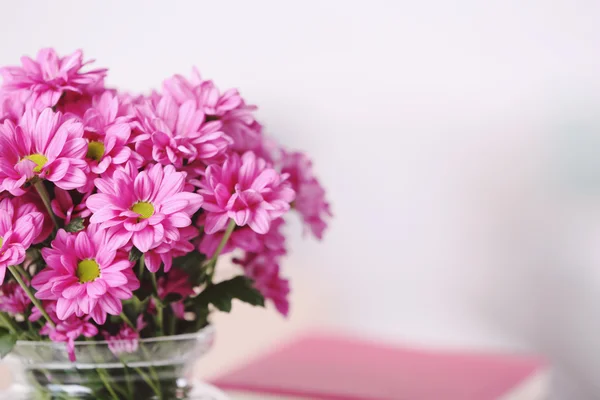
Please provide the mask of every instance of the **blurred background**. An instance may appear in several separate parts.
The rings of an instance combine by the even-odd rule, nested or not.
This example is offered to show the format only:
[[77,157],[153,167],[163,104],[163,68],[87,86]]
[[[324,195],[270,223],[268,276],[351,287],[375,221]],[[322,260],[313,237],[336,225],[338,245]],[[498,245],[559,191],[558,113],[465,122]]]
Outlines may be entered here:
[[312,329],[340,331],[384,341],[426,346],[541,352],[591,371],[598,367],[588,355],[600,349],[596,339],[600,318],[600,156],[600,73],[600,3],[593,1],[542,0],[524,1],[331,1],[290,2],[272,1],[206,1],[4,2],[2,9],[0,65],[16,65],[23,54],[34,56],[39,48],[52,45],[63,55],[81,47],[101,67],[110,67],[107,84],[136,92],[147,92],[173,73],[187,74],[195,66],[222,89],[237,87],[248,102],[259,106],[259,117],[267,132],[287,146],[309,152],[336,214],[322,244],[302,236],[299,220],[288,226],[291,254],[284,266],[293,286],[292,311],[287,322],[278,315],[236,305],[234,313],[215,317],[220,339],[209,363],[213,371],[269,346],[273,339]]

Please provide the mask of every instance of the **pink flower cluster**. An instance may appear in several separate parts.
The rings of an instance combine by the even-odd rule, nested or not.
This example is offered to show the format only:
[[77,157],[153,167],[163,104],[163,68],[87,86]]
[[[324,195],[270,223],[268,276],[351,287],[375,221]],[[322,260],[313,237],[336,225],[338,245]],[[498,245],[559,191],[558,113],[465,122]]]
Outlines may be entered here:
[[229,219],[233,219],[238,226],[248,225],[252,230],[260,234],[268,233],[272,221],[284,214],[290,209],[290,204],[294,199],[295,193],[286,180],[286,175],[281,175],[264,160],[259,158],[252,152],[246,152],[241,157],[234,153],[221,165],[212,165],[207,168],[204,178],[200,183],[200,192],[204,197],[203,208],[207,211],[204,221],[205,232],[211,234],[224,229]]
[[[262,126],[254,119],[255,106],[248,105],[236,89],[220,91],[212,81],[203,79],[195,69],[190,80],[177,74],[163,82],[162,89],[147,96],[132,96],[104,86],[107,69],[90,69],[80,50],[61,58],[53,49],[42,49],[35,59],[23,56],[20,66],[1,67],[0,108],[0,285],[0,311],[38,321],[41,316],[49,319],[41,332],[53,340],[67,343],[72,354],[76,338],[99,336],[130,346],[113,348],[114,352],[131,351],[145,324],[123,325],[118,332],[102,330],[108,319],[123,315],[125,302],[154,290],[152,299],[143,303],[145,316],[156,316],[163,303],[177,295],[182,299],[168,303],[175,319],[185,320],[187,299],[196,296],[203,283],[191,281],[192,272],[177,267],[176,258],[197,253],[199,262],[240,249],[244,255],[235,260],[265,298],[270,299],[282,314],[288,314],[289,282],[280,276],[280,261],[286,252],[283,232],[284,214],[296,209],[311,232],[320,240],[331,212],[323,189],[313,174],[311,161],[303,154],[286,151],[264,135]],[[30,299],[15,274],[35,290],[35,299]]]
[[7,268],[10,266],[18,265],[24,262],[26,257],[26,251],[38,237],[42,231],[43,225],[43,215],[32,205],[28,203],[18,207],[14,207],[18,200],[9,198],[5,198],[0,201],[0,283],[4,280]]
[[288,179],[296,193],[296,198],[294,202],[294,207],[300,214],[306,226],[317,239],[323,239],[323,234],[327,226],[327,219],[332,216],[330,206],[326,199],[325,191],[313,173],[311,160],[303,153],[296,152],[292,153],[284,153],[281,158],[282,162],[281,171],[288,175]]
[[17,283],[11,280],[0,287],[0,311],[13,315],[19,314],[23,314],[27,311],[31,304],[31,300],[27,296],[22,287]]
[[146,324],[143,319],[143,315],[140,314],[137,319],[135,327],[128,325],[126,322],[115,335],[112,335],[108,332],[103,332],[103,336],[108,342],[109,349],[117,356],[123,353],[132,353],[137,351],[139,342],[140,335],[139,332],[145,328]]
[[[288,280],[281,277],[279,264],[281,257],[287,253],[285,246],[285,238],[280,230],[284,224],[284,219],[280,218],[273,222],[269,231],[263,235],[253,235],[252,239],[248,240],[248,232],[241,234],[247,237],[238,247],[246,251],[243,258],[235,258],[234,262],[242,266],[247,276],[253,279],[258,290],[262,293],[264,297],[271,300],[280,313],[287,316],[289,311],[289,303],[288,296],[290,289]],[[232,239],[240,241],[239,236]]]
[[104,324],[108,314],[119,315],[123,309],[121,301],[133,297],[133,291],[139,288],[139,281],[134,272],[127,253],[117,248],[109,240],[108,232],[91,223],[87,229],[74,234],[59,230],[51,248],[43,248],[42,254],[47,264],[46,268],[33,277],[32,286],[37,290],[36,297],[43,300],[56,300],[56,316],[61,320],[65,320],[74,314],[79,317],[89,315],[100,325]]

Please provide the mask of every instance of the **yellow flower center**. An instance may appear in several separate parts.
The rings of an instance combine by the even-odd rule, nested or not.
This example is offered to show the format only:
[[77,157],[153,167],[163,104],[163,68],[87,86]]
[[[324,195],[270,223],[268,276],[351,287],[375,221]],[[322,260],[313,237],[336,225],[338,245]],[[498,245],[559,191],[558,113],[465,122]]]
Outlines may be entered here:
[[3,243],[3,239],[4,238],[0,237],[0,249],[2,247]]
[[131,210],[139,215],[141,219],[145,219],[149,218],[153,215],[155,210],[153,205],[151,203],[142,201],[136,203],[132,206]]
[[36,165],[36,167],[34,167],[33,171],[37,173],[41,172],[42,168],[45,166],[48,161],[47,157],[41,154],[34,154],[24,157],[24,158],[34,162]]
[[105,151],[105,147],[103,143],[96,141],[92,141],[88,143],[88,145],[87,158],[92,159],[96,161],[100,161],[104,155]]
[[95,260],[91,259],[87,259],[79,262],[77,268],[76,274],[79,279],[79,282],[82,283],[93,281],[100,276],[100,269],[98,264]]

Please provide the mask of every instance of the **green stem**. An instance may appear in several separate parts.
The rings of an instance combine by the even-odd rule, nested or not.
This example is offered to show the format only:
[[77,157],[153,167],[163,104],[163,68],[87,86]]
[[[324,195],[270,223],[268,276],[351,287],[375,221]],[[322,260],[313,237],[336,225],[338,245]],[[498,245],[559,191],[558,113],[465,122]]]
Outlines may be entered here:
[[18,271],[14,266],[8,266],[8,268],[11,273],[25,292],[34,305],[36,306],[52,328],[56,328],[55,324],[47,313],[40,301],[35,297],[29,287],[26,285]]
[[156,277],[156,273],[150,273],[151,279],[154,290],[154,295],[153,295],[156,305],[156,309],[157,313],[156,318],[156,322],[160,335],[164,334],[163,329],[163,309],[165,305],[160,298],[158,292],[158,286]]
[[[156,381],[159,386],[154,385],[151,378],[140,369],[133,367],[142,377],[147,383],[155,392],[159,398],[163,398],[159,388],[160,387],[160,383],[158,379],[158,375],[152,366],[149,367],[150,372]],[[135,329],[135,327],[129,318],[123,313],[120,314],[121,318],[130,326]],[[149,353],[143,344],[144,343],[139,343],[139,347],[141,348],[150,363],[150,357]],[[122,362],[126,367],[126,364],[123,360]]]
[[[148,368],[154,380],[156,381],[157,385],[157,391],[156,391],[159,397],[159,400],[162,400],[161,384],[159,378],[158,374],[152,366],[153,365],[149,365]],[[149,361],[153,358],[152,357],[142,342],[141,344],[140,342],[139,346],[142,350],[147,360]]]
[[132,328],[136,329],[135,325],[133,324],[129,318],[128,318],[124,312],[123,311],[120,315],[124,322]]
[[207,269],[208,281],[209,284],[212,284],[213,277],[215,272],[217,260],[234,230],[236,226],[235,220],[231,219],[228,224],[225,232],[221,241],[218,246],[213,255],[206,265]]
[[[30,375],[26,378],[30,383],[31,381],[38,391],[36,399],[38,396],[40,400],[51,400],[51,395],[48,390],[48,389],[41,385],[38,381],[34,372],[30,370],[30,371],[26,373],[26,375]],[[39,372],[45,375],[45,378],[48,379],[46,374],[45,374],[44,370],[40,369]]]
[[27,278],[28,281],[31,281],[31,277],[29,273],[21,266],[19,265],[15,265],[16,269],[18,270],[20,274],[26,278]]
[[234,230],[236,226],[235,220],[231,219],[228,224],[225,232],[223,237],[211,259],[210,258],[210,263],[215,263],[216,265],[216,262],[219,256],[226,244]]
[[150,274],[152,284],[153,286],[154,291],[154,295],[158,298],[158,286],[155,272]]
[[34,185],[35,188],[42,200],[57,230],[60,228],[58,221],[53,211],[51,206],[51,202],[49,194],[42,180],[36,178]]
[[115,392],[105,374],[105,371],[101,369],[96,369],[97,372],[104,385],[113,398],[114,400],[118,400],[120,399],[116,392]]
[[160,335],[164,335],[163,326],[163,307],[159,304],[158,303],[156,307],[157,313],[157,322],[158,330]]
[[143,254],[142,254],[139,261],[139,279],[141,280],[144,272],[145,266],[145,259]]
[[33,340],[39,341],[40,339],[41,341],[41,337],[38,332],[39,332],[39,328],[35,328],[29,319],[27,319],[27,323],[29,331],[29,334],[33,336]]
[[16,327],[11,320],[7,317],[5,313],[0,313],[0,319],[9,331],[11,333],[16,335],[18,332]]
[[[159,397],[161,396],[160,392],[157,387],[153,384],[152,380],[139,368],[134,368]],[[135,329],[137,329],[132,322],[125,314],[126,313],[121,313],[120,316],[126,324]],[[147,356],[149,356],[143,344],[141,342],[139,345]],[[122,361],[127,375],[127,368],[129,368],[126,363],[123,359]],[[131,383],[128,377],[126,375],[128,386],[131,386]],[[152,367],[149,368],[152,370]]]
[[169,326],[168,333],[169,335],[173,335],[175,334],[176,324],[176,318],[174,314],[172,312],[169,321]]
[[[95,370],[100,378],[105,387],[111,396],[114,400],[118,400],[121,398],[117,394],[113,388],[111,384],[110,379],[108,379],[106,370],[100,368],[96,368]],[[93,361],[97,363],[99,362],[99,355],[96,349],[95,345],[89,344],[89,348]],[[85,341],[91,341],[91,338],[85,338]],[[121,392],[120,388],[116,388]]]
[[133,386],[129,372],[129,368],[126,363],[122,360],[125,377],[127,388],[127,397],[132,400],[134,399],[133,395],[134,391]]
[[138,367],[132,367],[142,378],[151,388],[155,393],[159,399],[162,399],[162,394],[159,388],[153,383],[151,378],[144,372]]

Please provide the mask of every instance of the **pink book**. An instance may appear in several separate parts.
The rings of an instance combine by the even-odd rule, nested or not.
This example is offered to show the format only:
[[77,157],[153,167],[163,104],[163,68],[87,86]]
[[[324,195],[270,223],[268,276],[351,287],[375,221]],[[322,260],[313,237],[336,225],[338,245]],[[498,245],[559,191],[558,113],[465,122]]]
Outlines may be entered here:
[[298,340],[217,379],[213,383],[221,389],[284,396],[294,396],[304,398],[334,400],[492,400],[506,394],[542,366],[543,362],[539,358],[522,356],[446,351],[432,351],[393,347],[360,340],[327,336],[309,336]]

